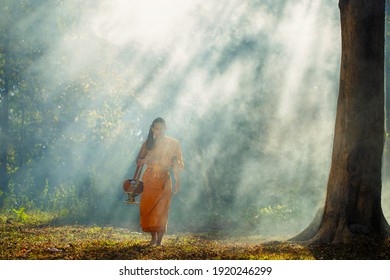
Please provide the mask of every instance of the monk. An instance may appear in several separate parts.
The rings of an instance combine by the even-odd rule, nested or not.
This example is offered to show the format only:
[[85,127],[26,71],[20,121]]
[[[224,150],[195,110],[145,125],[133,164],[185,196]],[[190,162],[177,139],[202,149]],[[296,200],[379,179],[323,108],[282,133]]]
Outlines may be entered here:
[[144,189],[140,201],[140,224],[144,232],[150,232],[151,236],[150,246],[161,246],[163,237],[167,229],[168,219],[168,212],[170,205],[172,193],[172,183],[170,173],[172,170],[175,182],[174,194],[180,191],[180,180],[179,173],[184,167],[182,153],[179,141],[171,137],[165,136],[166,126],[164,119],[160,118],[156,118],[153,122],[150,128],[147,140],[142,145],[137,160],[137,165],[140,166],[146,163],[146,168],[142,178],[144,185]]

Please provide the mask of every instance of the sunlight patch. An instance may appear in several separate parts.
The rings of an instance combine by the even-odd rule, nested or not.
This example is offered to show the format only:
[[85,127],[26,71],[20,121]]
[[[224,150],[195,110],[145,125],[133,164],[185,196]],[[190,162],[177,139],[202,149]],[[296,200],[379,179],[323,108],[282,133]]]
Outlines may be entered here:
[[178,27],[183,26],[188,10],[194,5],[194,1],[187,1],[173,0],[165,1],[153,0],[135,1],[117,0],[103,3],[99,12],[91,21],[92,29],[98,37],[102,38],[116,45],[122,45],[131,42],[156,48],[160,47],[168,42],[170,38],[174,37]]

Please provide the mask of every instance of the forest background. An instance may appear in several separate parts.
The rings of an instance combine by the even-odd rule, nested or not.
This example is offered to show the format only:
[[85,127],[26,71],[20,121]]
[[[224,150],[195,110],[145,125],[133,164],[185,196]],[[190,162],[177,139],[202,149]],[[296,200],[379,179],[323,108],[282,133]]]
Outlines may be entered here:
[[[0,20],[0,201],[2,222],[18,221],[27,222],[37,214],[50,216],[53,223],[127,227],[138,231],[138,208],[124,203],[123,180],[132,176],[135,169],[135,159],[153,118],[160,116],[166,119],[169,134],[181,141],[186,167],[182,175],[182,190],[171,202],[169,232],[211,232],[227,235],[232,233],[287,237],[297,234],[311,222],[324,200],[330,164],[340,65],[340,32],[339,13],[336,0],[266,1],[211,1],[169,1],[173,5],[165,5],[158,1],[63,1],[27,0],[17,1],[0,0],[2,8]],[[390,164],[388,136],[384,151],[382,207],[386,218],[390,221]],[[386,41],[389,37],[389,19],[386,15]],[[386,108],[390,108],[390,98],[386,98]]]

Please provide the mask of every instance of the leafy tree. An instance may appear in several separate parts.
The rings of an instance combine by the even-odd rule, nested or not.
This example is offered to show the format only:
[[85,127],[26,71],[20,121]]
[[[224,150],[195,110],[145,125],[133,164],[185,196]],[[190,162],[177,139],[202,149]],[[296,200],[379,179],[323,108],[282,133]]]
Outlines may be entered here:
[[42,57],[47,47],[43,41],[39,42],[31,34],[31,26],[20,26],[14,20],[18,18],[25,18],[39,10],[46,1],[37,1],[25,0],[16,2],[3,0],[0,21],[0,133],[0,193],[0,207],[3,202],[12,181],[12,175],[18,171],[27,163],[31,162],[31,158],[41,157],[41,149],[44,145],[38,140],[47,137],[39,133],[38,124],[42,122],[42,104],[39,98],[41,94],[37,74],[33,72],[31,66]]

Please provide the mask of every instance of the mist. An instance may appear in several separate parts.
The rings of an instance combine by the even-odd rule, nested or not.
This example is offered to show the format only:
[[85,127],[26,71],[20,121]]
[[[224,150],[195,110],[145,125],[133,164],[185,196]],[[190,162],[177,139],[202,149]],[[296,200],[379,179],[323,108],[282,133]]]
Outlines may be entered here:
[[[134,174],[136,157],[154,118],[163,117],[167,124],[167,133],[181,142],[186,167],[181,175],[182,192],[172,198],[168,232],[213,230],[223,233],[241,229],[256,235],[293,235],[304,229],[312,220],[324,201],[330,166],[339,78],[341,46],[338,0],[262,1],[203,1],[157,0],[131,1],[119,0],[101,1],[30,1],[31,11],[21,17],[15,14],[11,35],[17,41],[24,40],[26,48],[43,50],[39,57],[22,71],[26,80],[33,76],[39,86],[39,105],[51,119],[42,117],[41,134],[50,133],[47,142],[35,148],[42,156],[31,165],[25,164],[15,175],[14,181],[25,185],[26,174],[33,174],[37,192],[25,191],[31,202],[45,191],[63,197],[55,204],[39,199],[41,205],[68,209],[68,214],[83,214],[76,221],[85,223],[100,221],[138,228],[138,207],[124,204],[125,197],[122,191],[122,181]],[[390,195],[387,153],[385,151],[382,206],[388,221],[390,217],[388,202]],[[29,91],[13,89],[16,104]],[[15,196],[14,205],[23,205],[23,200]],[[57,129],[53,132],[44,129],[54,125]]]

